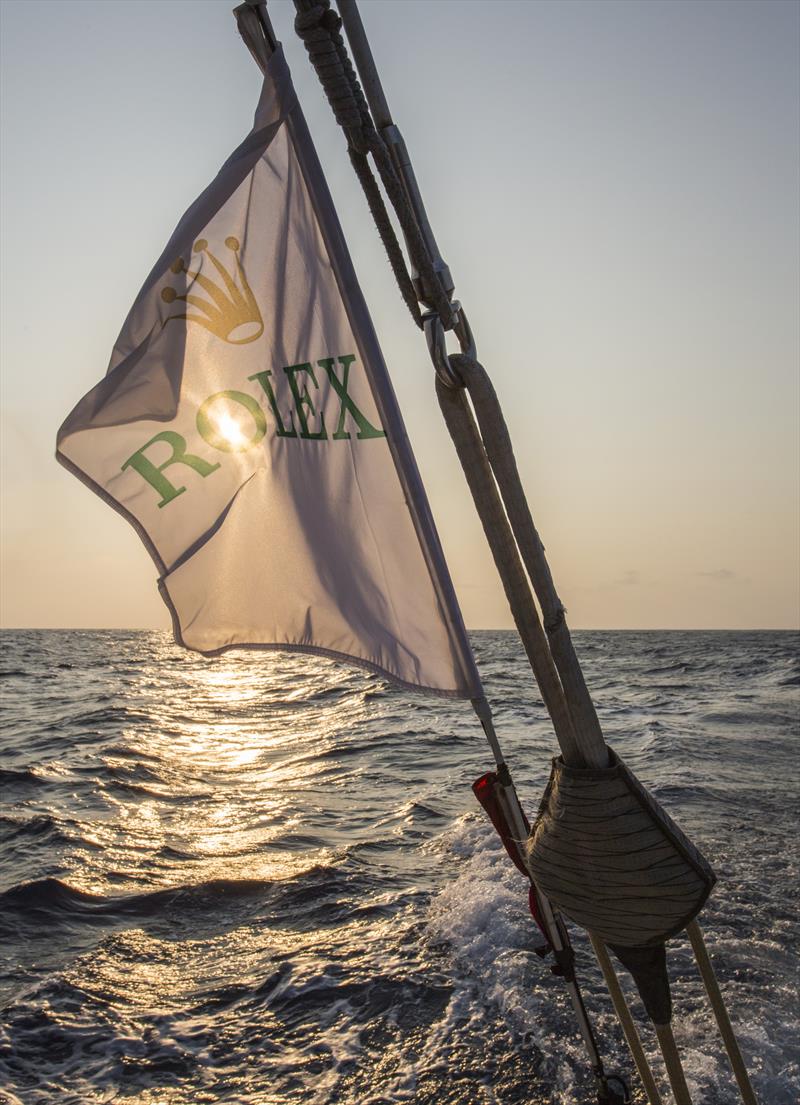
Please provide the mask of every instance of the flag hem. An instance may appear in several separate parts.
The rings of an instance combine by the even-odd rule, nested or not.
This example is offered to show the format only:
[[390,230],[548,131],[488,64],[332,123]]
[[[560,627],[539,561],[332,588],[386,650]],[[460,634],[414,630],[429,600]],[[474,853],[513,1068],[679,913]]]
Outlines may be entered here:
[[178,614],[164,584],[164,579],[171,570],[163,561],[146,531],[135,517],[93,480],[57,449],[55,455],[57,461],[133,527],[159,571],[158,591],[170,615],[174,642],[181,647],[203,656],[211,657],[239,649],[251,651],[281,651],[313,654],[364,669],[385,678],[393,684],[412,692],[459,700],[471,700],[474,696],[468,688],[463,690],[437,688],[407,681],[375,663],[348,653],[341,653],[323,646],[273,642],[257,643],[236,643],[209,650],[204,650],[187,644],[183,637]]

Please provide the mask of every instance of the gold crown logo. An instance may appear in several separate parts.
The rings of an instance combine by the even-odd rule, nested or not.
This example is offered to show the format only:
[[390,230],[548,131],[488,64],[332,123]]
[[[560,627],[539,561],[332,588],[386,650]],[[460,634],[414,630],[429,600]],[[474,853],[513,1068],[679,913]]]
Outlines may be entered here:
[[[243,344],[254,341],[264,332],[263,320],[257,303],[248,282],[238,254],[240,243],[234,236],[225,239],[225,246],[235,255],[237,280],[218,258],[212,254],[205,239],[196,240],[192,253],[206,255],[221,277],[222,287],[200,271],[189,272],[183,259],[179,258],[170,266],[172,273],[185,273],[192,283],[187,294],[180,296],[173,287],[164,287],[161,292],[161,299],[168,304],[181,300],[200,313],[171,315],[166,321],[181,319],[196,323],[230,344]],[[206,300],[190,293],[195,283],[210,297]]]

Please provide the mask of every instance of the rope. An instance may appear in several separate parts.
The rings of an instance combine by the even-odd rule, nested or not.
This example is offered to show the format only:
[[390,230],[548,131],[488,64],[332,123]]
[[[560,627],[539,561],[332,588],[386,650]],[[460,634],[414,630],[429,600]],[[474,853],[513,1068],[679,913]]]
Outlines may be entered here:
[[296,11],[295,29],[304,44],[336,118],[346,135],[351,162],[361,185],[402,295],[417,326],[423,325],[416,292],[380,191],[369,166],[367,155],[371,154],[387,196],[398,218],[412,263],[420,275],[426,296],[446,327],[452,326],[455,320],[452,304],[442,286],[413,210],[409,202],[389,151],[375,127],[341,33],[341,19],[330,7],[330,0],[295,0]]
[[623,992],[620,986],[616,972],[603,942],[590,932],[590,939],[614,1007],[615,1012],[622,1028],[629,1048],[645,1090],[650,1105],[664,1105]]
[[698,967],[735,1077],[737,1082],[744,1105],[758,1105],[741,1052],[738,1045],[706,946],[701,929],[696,920],[688,925],[686,931],[689,937]]
[[680,1057],[670,1024],[653,1024],[665,1064],[670,1084],[676,1105],[692,1105],[691,1097],[685,1077]]
[[434,266],[415,214],[407,198],[390,153],[380,136],[371,124],[370,151],[378,169],[381,180],[401,226],[412,262],[420,276],[426,299],[439,316],[446,329],[455,323],[454,308],[442,285]]
[[[488,540],[511,610],[557,735],[565,763],[575,766],[606,767],[608,754],[591,700],[580,670],[546,560],[525,499],[507,428],[497,399],[484,368],[473,358],[460,353],[447,358],[454,375],[464,384],[459,388],[448,388],[437,378],[438,398]],[[546,617],[559,610],[549,637],[544,634],[525,571],[526,567]],[[475,414],[465,395],[468,391]]]
[[[437,377],[437,394],[441,408],[474,501],[521,639],[565,757],[570,763],[580,758],[576,737],[564,694],[502,503],[489,465],[488,458],[464,390],[446,387]],[[456,355],[452,360],[457,371],[463,358]]]
[[539,534],[536,530],[519,475],[511,440],[499,401],[487,372],[476,360],[461,355],[449,359],[469,392],[491,468],[495,476],[518,547],[541,608],[544,625],[553,659],[559,674],[577,737],[586,766],[605,767],[608,762],[602,731],[575,652],[565,617],[565,609],[557,593]]
[[368,205],[403,298],[417,326],[422,327],[421,313],[402,251],[378,187],[370,169],[367,154],[378,136],[374,129],[367,105],[340,32],[341,21],[338,15],[330,9],[329,0],[296,0],[295,30],[304,44],[336,119],[346,136],[350,159],[366,197]]
[[404,256],[376,181],[370,169],[367,157],[351,147],[348,151],[351,163],[364,193],[378,233],[386,251],[393,272],[403,299],[416,325],[422,327],[422,317],[413,283],[406,267]]

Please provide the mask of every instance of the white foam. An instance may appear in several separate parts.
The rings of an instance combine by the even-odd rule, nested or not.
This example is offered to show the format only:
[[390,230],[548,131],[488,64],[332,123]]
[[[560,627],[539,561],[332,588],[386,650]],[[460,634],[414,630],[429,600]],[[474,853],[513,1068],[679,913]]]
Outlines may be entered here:
[[492,827],[469,814],[440,840],[441,848],[461,861],[454,865],[454,877],[431,902],[426,924],[432,940],[446,942],[452,954],[454,994],[448,1013],[456,1012],[441,1029],[456,1030],[455,1020],[462,1024],[465,1018],[474,1022],[484,1020],[487,1008],[499,1013],[515,1048],[538,1057],[544,1095],[554,1091],[562,1105],[583,1105],[583,1098],[576,1096],[576,1069],[582,1082],[586,1066],[584,1054],[572,1037],[576,1029],[570,1024],[568,1036],[558,1037],[553,1028],[565,1021],[564,990],[532,949],[543,941],[527,909],[527,884],[509,860]]

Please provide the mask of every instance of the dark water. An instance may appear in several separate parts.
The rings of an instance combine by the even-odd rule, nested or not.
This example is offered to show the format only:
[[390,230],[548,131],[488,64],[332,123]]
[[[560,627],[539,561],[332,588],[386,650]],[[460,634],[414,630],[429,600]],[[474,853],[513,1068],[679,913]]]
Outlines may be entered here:
[[[309,657],[246,653],[209,661],[184,653],[160,633],[34,631],[3,634],[0,851],[0,1101],[26,1105],[131,1102],[147,1105],[434,1102],[438,1105],[590,1102],[593,1098],[579,1040],[561,985],[531,951],[536,938],[526,913],[525,888],[474,805],[469,784],[492,763],[467,706],[412,696],[372,676]],[[795,1105],[800,1099],[797,988],[798,636],[784,633],[584,633],[577,640],[608,739],[710,857],[721,880],[704,914],[704,928],[762,1105]],[[512,634],[486,633],[474,637],[506,751],[529,811],[536,810],[554,743]],[[736,1099],[685,943],[671,944],[677,1034],[697,1105],[723,1105]],[[587,999],[611,1066],[631,1067],[583,938],[574,933]]]

